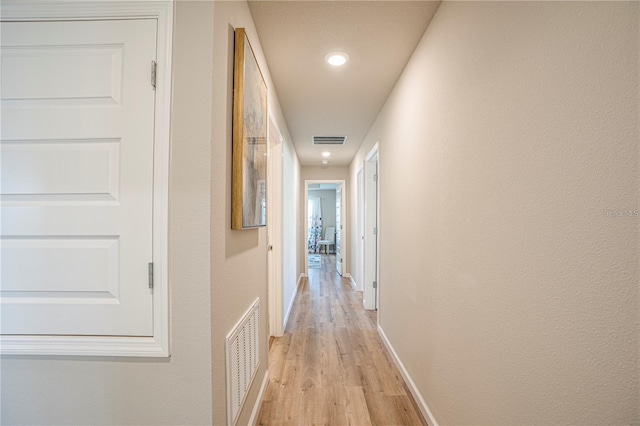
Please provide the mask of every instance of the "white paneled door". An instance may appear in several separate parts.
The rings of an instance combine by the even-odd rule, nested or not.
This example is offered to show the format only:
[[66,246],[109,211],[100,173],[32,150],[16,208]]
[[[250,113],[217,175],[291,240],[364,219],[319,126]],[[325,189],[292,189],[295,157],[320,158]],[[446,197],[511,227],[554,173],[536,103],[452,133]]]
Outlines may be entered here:
[[155,94],[151,79],[152,63],[156,58],[157,21],[150,19],[126,20],[35,22],[3,22],[1,28],[1,132],[0,137],[1,247],[0,260],[1,334],[153,336],[152,290],[149,284],[149,264],[152,260],[154,112]]
[[343,276],[343,258],[342,260],[343,251],[342,242],[343,238],[342,227],[343,229],[342,220],[343,216],[342,207],[342,185],[338,184],[336,188],[336,235],[335,239],[336,261],[336,269],[339,275]]

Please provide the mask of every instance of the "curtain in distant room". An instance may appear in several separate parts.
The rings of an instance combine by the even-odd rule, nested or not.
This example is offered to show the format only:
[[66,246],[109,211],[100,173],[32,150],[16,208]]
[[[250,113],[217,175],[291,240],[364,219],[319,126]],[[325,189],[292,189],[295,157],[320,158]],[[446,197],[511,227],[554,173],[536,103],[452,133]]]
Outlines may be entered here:
[[322,217],[321,198],[308,198],[308,222],[309,226],[308,233],[308,249],[309,253],[318,253],[318,242],[322,237]]

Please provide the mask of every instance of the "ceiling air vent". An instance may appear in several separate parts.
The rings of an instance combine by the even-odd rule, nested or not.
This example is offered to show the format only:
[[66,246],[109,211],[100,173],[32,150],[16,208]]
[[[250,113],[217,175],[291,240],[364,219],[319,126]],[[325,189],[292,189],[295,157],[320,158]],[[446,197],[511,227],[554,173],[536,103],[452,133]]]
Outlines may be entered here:
[[343,145],[345,142],[347,137],[345,136],[314,136],[313,139],[313,144],[316,145]]

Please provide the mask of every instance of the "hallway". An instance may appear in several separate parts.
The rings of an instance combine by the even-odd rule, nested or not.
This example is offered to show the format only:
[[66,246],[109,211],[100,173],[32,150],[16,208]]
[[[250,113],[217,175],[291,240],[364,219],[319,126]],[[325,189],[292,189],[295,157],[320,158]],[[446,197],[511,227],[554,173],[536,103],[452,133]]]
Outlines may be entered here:
[[341,278],[335,271],[335,255],[323,255],[321,269],[309,269],[309,278],[302,282],[284,336],[274,339],[269,356],[269,372],[270,378],[258,420],[259,425],[299,425],[303,424],[344,425],[421,425],[425,424],[398,370],[395,366],[376,330],[376,311],[365,311],[362,306],[362,294],[353,290],[348,279]]

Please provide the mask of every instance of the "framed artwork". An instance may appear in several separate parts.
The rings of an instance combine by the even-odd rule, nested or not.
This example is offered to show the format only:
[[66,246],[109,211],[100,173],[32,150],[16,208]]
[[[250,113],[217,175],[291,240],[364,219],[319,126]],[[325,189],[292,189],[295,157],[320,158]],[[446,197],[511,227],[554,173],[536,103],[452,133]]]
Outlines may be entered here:
[[232,229],[240,230],[266,226],[266,188],[267,166],[267,88],[244,28],[235,29],[233,121],[232,172]]

